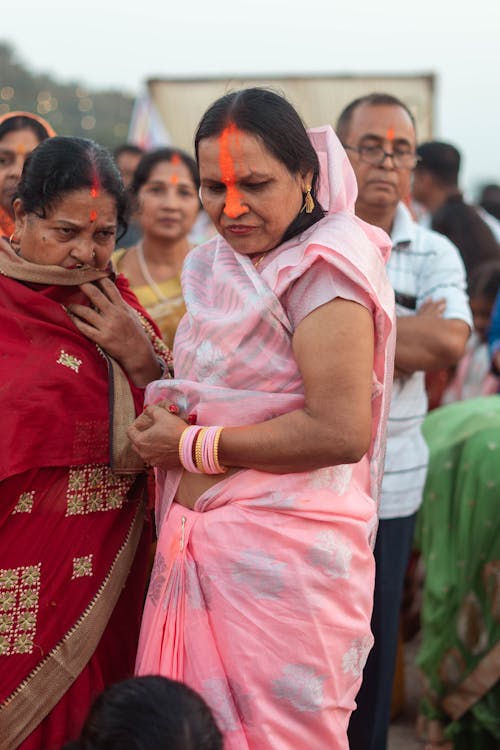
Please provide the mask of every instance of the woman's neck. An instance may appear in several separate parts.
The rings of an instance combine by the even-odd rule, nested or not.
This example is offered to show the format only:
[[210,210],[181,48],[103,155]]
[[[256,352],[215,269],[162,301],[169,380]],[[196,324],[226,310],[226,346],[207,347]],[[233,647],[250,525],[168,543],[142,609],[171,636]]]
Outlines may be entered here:
[[161,269],[171,269],[178,273],[180,272],[186,255],[190,248],[187,236],[171,242],[167,242],[163,239],[160,240],[155,238],[145,236],[142,240],[142,247],[144,258],[149,266]]

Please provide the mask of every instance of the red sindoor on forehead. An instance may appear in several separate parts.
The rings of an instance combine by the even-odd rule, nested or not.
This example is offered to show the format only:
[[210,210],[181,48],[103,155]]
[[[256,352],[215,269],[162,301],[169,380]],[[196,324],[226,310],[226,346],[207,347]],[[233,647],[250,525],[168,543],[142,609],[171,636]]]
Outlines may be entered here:
[[93,210],[92,210],[89,215],[90,222],[92,223],[96,221],[97,217],[97,211]]
[[232,140],[233,146],[238,144],[239,131],[234,123],[230,123],[224,129],[219,137],[219,164],[221,172],[221,178],[226,187],[225,214],[231,218],[236,218],[242,214],[248,212],[248,208],[244,207],[241,201],[242,197],[236,186],[236,175],[233,157],[229,147],[229,141]]
[[388,128],[386,136],[387,140],[392,141],[394,140],[394,128],[390,127],[391,128]]
[[98,174],[94,169],[94,171],[91,188],[90,189],[90,193],[91,197],[95,199],[100,195],[101,189],[101,183]]

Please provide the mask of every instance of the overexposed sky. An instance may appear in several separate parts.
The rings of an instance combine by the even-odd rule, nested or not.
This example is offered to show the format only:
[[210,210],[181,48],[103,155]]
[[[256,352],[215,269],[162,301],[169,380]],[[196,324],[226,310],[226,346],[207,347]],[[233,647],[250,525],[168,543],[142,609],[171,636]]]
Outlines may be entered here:
[[75,81],[103,89],[120,88],[136,95],[147,78],[179,76],[198,77],[251,74],[271,77],[285,74],[436,73],[437,79],[434,137],[453,142],[462,151],[464,162],[462,181],[469,189],[486,180],[500,182],[500,151],[497,134],[500,128],[500,1],[481,0],[463,5],[456,0],[416,0],[412,2],[353,0],[342,3],[332,0],[99,0],[32,1],[0,0],[0,40],[13,43],[19,58],[37,72],[50,72],[62,82]]

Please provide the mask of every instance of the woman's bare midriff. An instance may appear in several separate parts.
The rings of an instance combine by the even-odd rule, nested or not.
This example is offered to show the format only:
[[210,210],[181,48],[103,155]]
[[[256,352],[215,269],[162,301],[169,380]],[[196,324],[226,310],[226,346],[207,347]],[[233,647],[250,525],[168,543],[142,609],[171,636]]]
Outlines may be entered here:
[[216,484],[240,470],[237,468],[231,468],[226,473],[217,475],[194,474],[184,471],[178,486],[174,501],[192,510],[199,497]]

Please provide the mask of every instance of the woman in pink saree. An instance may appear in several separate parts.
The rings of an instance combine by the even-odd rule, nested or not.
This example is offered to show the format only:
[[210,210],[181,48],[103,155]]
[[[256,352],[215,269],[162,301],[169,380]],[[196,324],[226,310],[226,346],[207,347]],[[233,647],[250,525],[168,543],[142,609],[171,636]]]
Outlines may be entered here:
[[[356,180],[340,143],[329,126],[307,132],[294,109],[281,96],[258,88],[223,96],[206,112],[195,137],[203,204],[220,234],[187,255],[182,280],[187,309],[174,343],[175,379],[151,384],[146,395],[149,406],[128,432],[141,457],[156,467],[158,548],[145,609],[137,665],[138,674],[159,673],[185,682],[203,695],[218,719],[228,750],[284,750],[308,748],[347,749],[347,725],[372,639],[370,629],[374,567],[371,546],[376,527],[376,503],[384,450],[384,432],[393,366],[393,296],[383,268],[391,245],[385,234],[355,218]],[[198,433],[190,457],[178,448],[187,423],[223,426],[213,457],[225,474],[195,473],[206,442]]]

